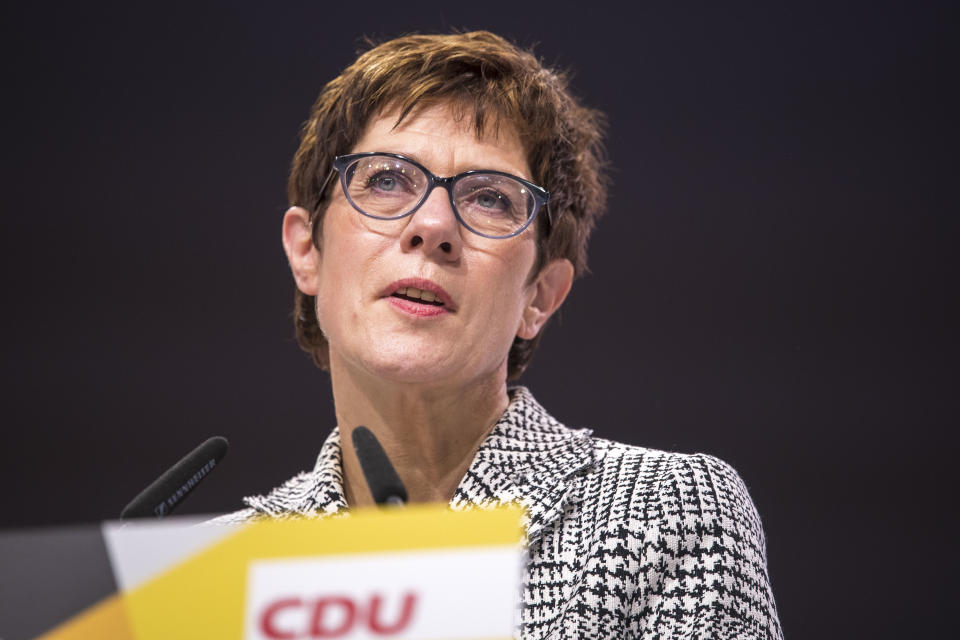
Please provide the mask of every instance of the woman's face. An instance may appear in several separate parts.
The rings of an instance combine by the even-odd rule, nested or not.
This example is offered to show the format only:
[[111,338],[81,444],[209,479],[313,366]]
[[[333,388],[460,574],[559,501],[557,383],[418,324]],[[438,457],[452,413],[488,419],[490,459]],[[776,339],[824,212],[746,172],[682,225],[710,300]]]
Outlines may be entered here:
[[[534,224],[516,237],[490,240],[468,231],[455,218],[446,189],[437,188],[414,214],[398,220],[375,220],[359,214],[349,203],[337,184],[323,221],[321,253],[312,248],[304,269],[298,269],[296,251],[291,253],[285,221],[285,243],[300,290],[316,297],[317,316],[329,344],[331,373],[336,376],[341,368],[396,382],[446,386],[505,380],[507,355],[515,336],[532,338],[566,294],[570,283],[556,276],[557,265],[548,266],[533,282],[527,282],[536,256]],[[388,152],[411,157],[440,177],[477,169],[498,170],[531,180],[532,176],[515,129],[506,122],[477,138],[471,113],[457,121],[448,105],[436,105],[416,111],[395,129],[396,112],[374,118],[351,152]],[[557,296],[557,281],[563,291]]]

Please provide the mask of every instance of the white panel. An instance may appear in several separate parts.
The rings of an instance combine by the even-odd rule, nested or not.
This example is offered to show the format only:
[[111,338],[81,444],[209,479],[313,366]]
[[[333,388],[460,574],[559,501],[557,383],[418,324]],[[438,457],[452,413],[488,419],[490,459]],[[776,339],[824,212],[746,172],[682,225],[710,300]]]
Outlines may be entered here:
[[[509,638],[513,636],[521,586],[522,554],[517,546],[346,555],[252,562],[248,571],[245,639],[332,637],[356,640],[371,638],[445,639],[464,638]],[[379,622],[394,629],[387,633],[374,633],[369,622],[374,595],[381,599]],[[405,597],[412,605],[407,623],[400,625]],[[316,618],[320,627],[313,628]]]
[[166,570],[181,563],[189,557],[211,546],[235,531],[243,525],[222,525],[196,526],[209,520],[212,516],[190,516],[186,517],[173,517],[162,520],[149,520],[126,522],[104,522],[102,527],[108,553],[117,582],[121,590],[128,591]]

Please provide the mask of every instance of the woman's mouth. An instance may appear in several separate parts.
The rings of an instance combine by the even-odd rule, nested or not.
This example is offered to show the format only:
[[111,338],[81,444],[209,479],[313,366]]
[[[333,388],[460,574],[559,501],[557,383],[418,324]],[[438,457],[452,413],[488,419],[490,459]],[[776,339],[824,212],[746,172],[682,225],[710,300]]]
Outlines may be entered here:
[[429,280],[421,278],[407,278],[393,283],[381,294],[397,309],[406,314],[418,316],[438,316],[457,311],[452,299],[444,289],[437,284]]
[[444,306],[443,301],[438,298],[433,292],[412,287],[402,287],[391,295],[401,299],[409,300],[413,302],[419,302],[436,306]]

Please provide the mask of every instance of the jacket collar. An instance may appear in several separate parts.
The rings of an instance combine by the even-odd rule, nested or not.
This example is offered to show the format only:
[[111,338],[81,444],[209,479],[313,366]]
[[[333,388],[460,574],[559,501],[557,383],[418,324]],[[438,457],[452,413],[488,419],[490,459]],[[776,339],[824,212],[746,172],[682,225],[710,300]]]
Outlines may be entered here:
[[322,447],[313,471],[299,474],[265,496],[251,496],[243,499],[246,505],[260,514],[276,518],[291,516],[321,517],[347,511],[347,503],[344,495],[339,432],[335,427],[327,438]]
[[[527,510],[526,530],[528,544],[536,542],[546,528],[561,516],[567,503],[580,501],[582,486],[578,479],[582,471],[593,465],[593,444],[589,430],[572,430],[565,427],[548,414],[524,386],[510,389],[510,405],[481,446],[449,504],[453,509],[462,510],[474,506],[489,507],[520,502]],[[339,431],[335,428],[324,443],[313,471],[295,477],[266,496],[256,496],[244,499],[247,505],[262,514],[277,518],[287,515],[324,516],[344,511],[347,507],[344,495]]]

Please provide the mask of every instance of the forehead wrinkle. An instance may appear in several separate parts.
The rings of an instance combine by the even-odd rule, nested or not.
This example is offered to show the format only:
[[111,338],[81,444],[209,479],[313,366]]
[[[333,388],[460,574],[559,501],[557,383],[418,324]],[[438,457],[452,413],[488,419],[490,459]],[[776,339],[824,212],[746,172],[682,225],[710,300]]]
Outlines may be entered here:
[[507,119],[500,112],[495,110],[492,116],[485,114],[483,128],[478,128],[478,112],[476,106],[466,99],[462,98],[451,97],[444,99],[423,99],[408,106],[404,112],[399,104],[389,105],[373,117],[377,118],[389,116],[396,113],[398,117],[393,126],[394,130],[399,127],[408,119],[416,119],[426,111],[435,110],[444,110],[450,117],[450,121],[456,123],[464,128],[469,124],[474,132],[476,140],[481,141],[492,133],[494,138],[498,138],[501,120]]
[[[399,154],[412,158],[437,175],[445,177],[471,170],[494,170],[514,174],[531,181],[526,153],[516,129],[510,122],[499,117],[487,120],[482,136],[471,124],[475,119],[469,119],[451,103],[419,106],[401,120],[396,109],[379,111],[369,122],[354,151],[379,151]],[[488,147],[483,149],[456,144],[451,140],[451,133],[458,136],[468,133],[478,145]],[[367,141],[372,136],[385,139],[390,148],[373,148],[379,141]],[[443,121],[441,127],[431,127],[430,122]],[[503,142],[512,143],[513,149],[503,146]],[[404,139],[407,134],[415,140]],[[494,155],[493,165],[488,157]],[[391,122],[397,113],[398,119]]]

